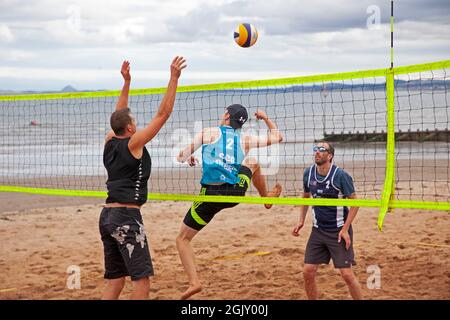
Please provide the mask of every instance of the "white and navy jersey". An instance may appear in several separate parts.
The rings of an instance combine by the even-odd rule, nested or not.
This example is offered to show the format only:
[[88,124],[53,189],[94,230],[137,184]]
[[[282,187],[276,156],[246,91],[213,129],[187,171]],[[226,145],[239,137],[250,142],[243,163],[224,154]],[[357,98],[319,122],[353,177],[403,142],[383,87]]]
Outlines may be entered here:
[[[349,175],[342,169],[333,164],[330,168],[328,173],[325,177],[318,174],[317,171],[316,164],[305,170],[304,177],[304,191],[310,193],[313,198],[346,198],[355,192],[351,176]],[[330,231],[335,231],[342,228],[347,218],[349,210],[344,206],[312,206],[313,222],[314,227]]]

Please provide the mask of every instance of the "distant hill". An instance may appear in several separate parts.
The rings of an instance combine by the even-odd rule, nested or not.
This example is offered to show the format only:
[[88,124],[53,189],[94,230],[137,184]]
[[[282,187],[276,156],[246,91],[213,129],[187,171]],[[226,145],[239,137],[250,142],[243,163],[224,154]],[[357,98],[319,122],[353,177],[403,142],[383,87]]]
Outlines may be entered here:
[[87,92],[106,91],[104,90],[96,90],[88,89],[78,90],[74,88],[74,87],[70,85],[66,85],[65,87],[58,91],[58,90],[39,91],[31,90],[18,91],[8,90],[1,90],[0,88],[0,95],[6,95],[37,94],[58,93],[81,92]]
[[61,90],[60,92],[75,92],[79,91],[70,85],[68,85],[66,86],[62,89]]
[[14,94],[17,92],[10,90],[1,90],[0,88],[0,95],[7,95]]

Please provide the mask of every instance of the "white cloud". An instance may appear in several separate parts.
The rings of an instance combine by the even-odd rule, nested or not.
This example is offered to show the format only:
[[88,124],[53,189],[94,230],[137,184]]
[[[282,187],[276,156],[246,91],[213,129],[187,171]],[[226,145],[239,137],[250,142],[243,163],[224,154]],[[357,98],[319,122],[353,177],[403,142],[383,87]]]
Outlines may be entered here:
[[23,62],[24,60],[28,60],[33,58],[34,56],[35,58],[35,54],[29,51],[19,50],[10,50],[6,51],[0,51],[0,60],[2,61],[15,62]]
[[8,26],[4,24],[0,24],[0,44],[3,43],[9,43],[13,42],[15,38],[13,34]]

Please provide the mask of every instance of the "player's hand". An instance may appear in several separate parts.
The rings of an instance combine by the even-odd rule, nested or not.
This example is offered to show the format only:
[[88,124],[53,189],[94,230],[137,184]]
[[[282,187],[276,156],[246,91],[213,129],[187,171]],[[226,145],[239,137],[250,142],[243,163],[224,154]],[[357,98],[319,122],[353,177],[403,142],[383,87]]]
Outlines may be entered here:
[[187,161],[190,167],[192,167],[199,163],[198,159],[193,156],[190,156]]
[[187,65],[185,64],[186,60],[181,56],[176,56],[173,60],[171,66],[170,65],[171,74],[171,78],[173,78],[177,79],[180,77],[182,68],[183,69],[186,68]]
[[301,229],[304,225],[304,223],[302,222],[298,224],[297,224],[293,230],[292,233],[292,235],[298,237],[299,235],[299,233]]
[[130,68],[130,64],[129,61],[125,61],[122,63],[121,72],[121,73],[125,81],[127,81],[131,80]]
[[339,233],[338,238],[338,243],[340,243],[342,238],[343,238],[346,244],[346,249],[348,250],[350,248],[351,242],[350,236],[347,230],[342,229]]
[[268,118],[267,114],[263,111],[262,110],[258,110],[255,114],[256,119],[259,120],[267,120]]

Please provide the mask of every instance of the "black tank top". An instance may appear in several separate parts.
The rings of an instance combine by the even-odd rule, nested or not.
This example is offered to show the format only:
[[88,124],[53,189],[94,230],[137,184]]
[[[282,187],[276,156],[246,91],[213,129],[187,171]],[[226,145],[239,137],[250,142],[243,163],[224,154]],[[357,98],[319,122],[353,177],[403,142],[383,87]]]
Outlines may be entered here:
[[141,159],[136,159],[131,153],[128,148],[128,143],[131,138],[119,139],[114,137],[104,145],[103,162],[108,174],[108,179],[106,183],[108,191],[107,203],[117,202],[122,203],[130,203],[140,205],[144,204],[147,200],[147,195],[148,191],[147,184],[151,170],[151,159],[146,147],[143,148],[143,154]]

